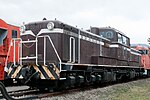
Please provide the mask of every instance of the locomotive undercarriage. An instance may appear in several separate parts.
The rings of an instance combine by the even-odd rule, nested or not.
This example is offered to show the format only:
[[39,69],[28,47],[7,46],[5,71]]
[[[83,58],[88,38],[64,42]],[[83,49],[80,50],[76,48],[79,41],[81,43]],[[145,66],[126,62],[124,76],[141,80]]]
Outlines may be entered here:
[[[49,72],[41,69],[41,68],[46,69],[42,67],[50,67],[53,72],[51,70],[52,75],[54,75],[54,70],[56,75],[56,69],[54,67],[46,66],[38,66],[39,70],[37,72],[37,68],[35,66],[27,65],[22,67],[19,73],[18,77],[14,78],[19,83],[21,83],[29,86],[32,88],[37,88],[41,90],[50,90],[50,91],[55,89],[60,90],[61,88],[61,90],[74,87],[91,85],[93,84],[97,84],[101,85],[107,83],[117,82],[130,80],[136,78],[137,78],[143,75],[142,70],[144,69],[136,68],[132,68],[116,67],[114,68],[110,66],[110,67],[104,65],[100,67],[101,66],[94,66],[72,65],[68,65],[62,64],[62,68],[63,70],[59,73],[57,75],[59,76],[48,77],[46,79],[46,75],[43,74],[43,73],[47,74],[47,77]],[[13,76],[15,73],[11,75]],[[18,72],[17,70],[16,72]],[[43,75],[42,77],[42,73]],[[48,68],[47,69],[48,71]],[[43,71],[45,72],[42,72]]]

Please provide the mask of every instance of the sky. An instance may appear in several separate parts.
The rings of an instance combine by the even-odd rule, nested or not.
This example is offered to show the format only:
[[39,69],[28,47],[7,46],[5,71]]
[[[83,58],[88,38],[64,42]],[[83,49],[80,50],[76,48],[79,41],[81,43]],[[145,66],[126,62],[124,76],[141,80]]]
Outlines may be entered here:
[[12,24],[19,26],[21,26],[23,22],[27,23],[35,21],[41,21],[44,17],[48,20],[52,20],[56,19],[66,23],[73,26],[78,26],[78,28],[89,29],[91,25],[92,26],[99,27],[107,27],[109,26],[115,28],[119,30],[125,34],[130,38],[132,44],[142,43],[147,44],[148,44],[147,40],[150,35],[150,0],[0,0],[0,18],[6,21],[7,23]]

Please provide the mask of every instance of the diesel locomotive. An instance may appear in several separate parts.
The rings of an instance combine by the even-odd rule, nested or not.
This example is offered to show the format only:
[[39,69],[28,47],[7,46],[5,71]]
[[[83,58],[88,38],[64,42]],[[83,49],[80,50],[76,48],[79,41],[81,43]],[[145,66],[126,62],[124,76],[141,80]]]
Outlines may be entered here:
[[105,27],[101,28],[97,27],[92,27],[85,31],[76,27],[67,24],[60,21],[54,20],[45,20],[24,24],[21,28],[21,38],[16,38],[19,43],[19,61],[12,64],[14,65],[7,65],[6,68],[8,69],[7,73],[7,77],[23,83],[27,85],[41,89],[49,88],[54,89],[71,87],[91,84],[98,83],[112,82],[129,79],[132,79],[143,75],[145,69],[141,65],[141,55],[139,51],[131,48],[130,45],[130,39],[123,33],[116,29],[109,27]]

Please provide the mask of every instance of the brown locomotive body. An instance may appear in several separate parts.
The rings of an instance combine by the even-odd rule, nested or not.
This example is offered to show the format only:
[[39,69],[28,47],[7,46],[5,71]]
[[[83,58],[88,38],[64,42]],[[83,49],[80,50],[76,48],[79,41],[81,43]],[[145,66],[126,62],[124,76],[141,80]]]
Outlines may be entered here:
[[74,86],[84,84],[90,84],[102,82],[107,82],[130,78],[134,78],[141,75],[143,69],[139,66],[140,52],[130,49],[130,39],[121,32],[115,29],[109,27],[107,28],[101,28],[91,27],[91,29],[87,31],[82,30],[76,27],[71,26],[62,22],[54,20],[50,21],[44,20],[44,21],[29,23],[22,27],[23,29],[21,36],[22,41],[21,42],[22,50],[21,48],[20,65],[8,76],[17,80],[21,79],[25,81],[24,83],[32,86],[40,88],[48,85],[54,88]]
[[[59,55],[63,63],[70,63],[87,64],[91,64],[91,56],[103,55],[102,54],[103,52],[100,53],[99,48],[100,50],[100,45],[102,45],[107,44],[109,47],[109,40],[101,37],[92,33],[77,29],[77,28],[64,24],[58,21],[53,21],[55,24],[55,29],[47,33],[42,33],[37,36],[45,36],[45,35],[49,36],[52,40]],[[55,53],[50,43],[49,44],[49,39],[46,39],[47,46],[46,49],[46,54],[49,54],[49,56],[46,56],[46,62],[52,63],[53,61],[56,62],[58,61],[57,56],[56,58]],[[34,23],[32,23],[26,26],[26,30],[32,30],[32,31],[35,35],[41,31],[38,28],[32,29],[32,27],[41,27],[41,29],[45,29],[47,28],[46,24],[47,25],[49,21],[45,21],[40,23],[40,26],[36,26],[38,25]],[[39,63],[42,64],[44,60],[44,50],[42,49],[44,45],[44,38],[40,38],[38,41],[38,51]],[[29,46],[23,46],[23,55],[26,56],[28,55],[35,56],[35,44],[30,43]],[[31,37],[35,39],[35,37],[30,34],[29,35],[25,35],[23,34],[21,39],[27,41]],[[103,54],[107,56],[109,51],[104,51],[105,54]],[[31,64],[31,60],[26,60],[25,62],[29,63],[30,62]],[[103,46],[103,47],[107,49],[108,48],[107,46]],[[30,46],[32,45],[31,49],[27,47],[31,47]],[[34,62],[35,65],[35,59],[33,62]],[[31,50],[28,50],[29,49]]]

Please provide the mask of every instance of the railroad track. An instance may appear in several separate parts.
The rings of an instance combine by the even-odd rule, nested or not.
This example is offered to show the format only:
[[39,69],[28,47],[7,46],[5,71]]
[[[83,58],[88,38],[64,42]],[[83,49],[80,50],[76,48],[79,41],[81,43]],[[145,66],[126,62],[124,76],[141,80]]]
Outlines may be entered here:
[[[51,92],[49,93],[48,91],[44,92],[41,92],[37,89],[32,89],[34,90],[28,89],[22,90],[12,91],[8,92],[9,97],[10,96],[8,100],[13,100],[11,99],[16,100],[27,100],[36,99],[40,99],[48,97],[56,96],[70,93],[75,92],[77,92],[85,89],[87,88],[83,88],[79,87],[80,88],[75,88],[63,90],[64,91],[55,92]],[[0,95],[0,99],[4,99],[2,95]]]
[[[73,93],[73,92],[79,92],[79,91],[87,90],[86,88],[83,89],[84,88],[68,89],[68,90],[60,91],[60,92],[51,92],[49,93],[49,92],[45,92],[43,93],[43,92],[40,92],[38,91],[38,92],[34,92],[31,94],[31,93],[29,93],[30,94],[26,93],[26,95],[24,97],[19,97],[23,95],[21,93],[20,94],[15,95],[15,97],[17,99],[17,98],[21,98],[26,100],[31,100],[31,99],[42,99],[42,98],[46,98],[46,97],[52,97],[52,96],[60,96],[65,94]],[[88,88],[89,89],[89,88]],[[27,95],[28,94],[28,95]],[[25,97],[25,98],[24,98]]]
[[[10,91],[9,90],[8,94],[12,99],[15,98],[13,99],[18,99],[18,98],[22,100],[23,99],[30,99],[28,95],[30,95],[38,93],[40,91],[33,89],[26,89],[22,90]],[[2,94],[0,94],[0,99],[3,99],[4,98]],[[25,98],[22,97],[27,97]]]
[[[56,92],[51,92],[49,93],[48,91],[42,92],[37,89],[28,89],[13,91],[8,92],[8,95],[12,98],[7,100],[14,100],[12,99],[16,100],[14,99],[19,100],[26,100],[39,99],[55,96],[60,96],[62,95],[71,93],[76,92],[84,91],[92,89],[104,87],[117,84],[125,83],[129,82],[127,81],[128,82],[123,82],[115,83],[111,84],[113,83],[107,84],[103,84],[99,86],[87,85],[89,86],[80,87],[76,88],[68,89],[62,91]],[[3,99],[3,97],[4,96],[0,95],[0,99]],[[137,80],[133,80],[131,81],[135,81]],[[141,78],[144,79],[146,78]],[[139,80],[141,79],[136,79]]]

